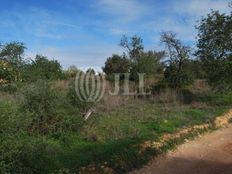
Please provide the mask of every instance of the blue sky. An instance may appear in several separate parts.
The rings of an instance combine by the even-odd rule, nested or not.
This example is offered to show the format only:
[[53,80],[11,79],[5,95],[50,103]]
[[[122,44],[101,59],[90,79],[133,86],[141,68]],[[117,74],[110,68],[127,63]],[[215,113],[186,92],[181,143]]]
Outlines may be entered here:
[[4,43],[12,41],[20,41],[25,43],[27,47],[26,56],[32,58],[37,54],[41,54],[59,60],[64,68],[74,65],[80,68],[89,67],[99,67],[103,66],[106,59],[114,53],[122,54],[123,50],[118,45],[120,39],[123,34],[130,36],[136,34],[142,37],[146,50],[159,50],[163,48],[160,44],[160,33],[164,31],[174,31],[183,42],[191,46],[195,44],[196,31],[194,26],[201,16],[205,15],[212,9],[216,9],[226,13],[230,11],[228,7],[228,0],[9,0],[0,0],[0,41]]

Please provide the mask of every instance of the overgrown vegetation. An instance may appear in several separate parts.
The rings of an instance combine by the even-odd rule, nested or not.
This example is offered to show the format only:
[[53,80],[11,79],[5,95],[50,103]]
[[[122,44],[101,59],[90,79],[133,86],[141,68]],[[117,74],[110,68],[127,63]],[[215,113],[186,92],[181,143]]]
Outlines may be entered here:
[[219,11],[212,11],[207,17],[203,18],[197,28],[199,32],[198,33],[199,40],[198,41],[198,49],[197,54],[203,63],[207,76],[208,82],[216,89],[222,91],[227,90],[231,90],[232,83],[231,85],[232,56],[231,51],[232,47],[231,43],[232,21],[232,15],[221,14]]
[[[210,123],[219,115],[223,113],[232,106],[231,79],[232,70],[231,47],[231,15],[221,14],[217,11],[212,11],[207,17],[203,18],[198,27],[199,32],[198,49],[195,55],[191,54],[190,48],[182,43],[173,32],[162,33],[161,40],[166,46],[166,51],[145,51],[142,38],[135,36],[129,37],[123,36],[120,44],[126,51],[121,55],[114,55],[106,60],[103,70],[107,79],[107,89],[112,90],[112,82],[114,78],[114,73],[120,73],[120,85],[125,78],[125,73],[130,73],[130,82],[133,90],[138,88],[138,73],[145,73],[145,89],[152,92],[150,96],[111,96],[107,92],[99,103],[81,101],[75,90],[74,78],[77,71],[85,74],[72,65],[67,71],[63,71],[59,62],[40,55],[31,60],[24,59],[25,44],[17,42],[8,43],[1,45],[0,54],[0,160],[0,173],[22,173],[26,174],[37,173],[125,173],[146,163],[154,156],[171,148],[182,140],[173,141],[160,149],[154,149],[148,148],[141,152],[141,144],[149,140],[156,141],[166,133],[174,133],[179,129],[205,123]],[[94,106],[94,112],[87,121],[83,120],[83,115]],[[98,76],[93,70],[89,68],[88,72]],[[88,81],[87,85],[92,85]]]

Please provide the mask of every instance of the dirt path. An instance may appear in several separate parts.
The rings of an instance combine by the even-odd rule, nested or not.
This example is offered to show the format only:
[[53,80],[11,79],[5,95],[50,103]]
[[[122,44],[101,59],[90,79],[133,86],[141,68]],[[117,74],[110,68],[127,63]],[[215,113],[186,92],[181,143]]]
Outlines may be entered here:
[[198,139],[184,144],[178,147],[174,152],[170,152],[167,154],[154,160],[146,167],[142,169],[137,171],[131,172],[131,174],[232,174],[232,124],[227,128],[218,130],[214,132],[205,135]]

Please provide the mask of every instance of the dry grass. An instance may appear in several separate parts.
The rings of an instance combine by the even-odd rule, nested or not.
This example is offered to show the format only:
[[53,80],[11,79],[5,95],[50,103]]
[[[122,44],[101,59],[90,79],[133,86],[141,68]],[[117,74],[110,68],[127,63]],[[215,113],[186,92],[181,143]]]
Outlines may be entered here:
[[191,91],[196,92],[207,92],[211,90],[209,85],[208,85],[207,81],[203,79],[204,80],[195,80],[192,86],[191,87]]
[[67,90],[69,87],[70,81],[66,80],[56,80],[58,81],[54,81],[52,87],[56,89],[65,90]]
[[158,93],[151,96],[150,98],[153,102],[166,103],[177,103],[178,101],[178,95],[176,90],[168,89],[166,89]]

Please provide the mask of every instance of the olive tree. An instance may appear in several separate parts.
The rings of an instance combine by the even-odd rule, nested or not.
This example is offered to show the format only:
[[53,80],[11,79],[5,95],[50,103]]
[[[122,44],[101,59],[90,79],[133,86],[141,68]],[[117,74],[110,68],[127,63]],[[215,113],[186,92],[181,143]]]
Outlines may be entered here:
[[186,68],[186,64],[189,60],[190,56],[190,48],[182,44],[181,41],[176,38],[176,34],[175,34],[171,32],[163,32],[161,36],[161,42],[165,44],[167,51],[167,56],[168,58],[165,70],[164,77],[165,82],[167,82],[168,86],[174,88],[181,88],[192,83],[193,82],[191,74]]

